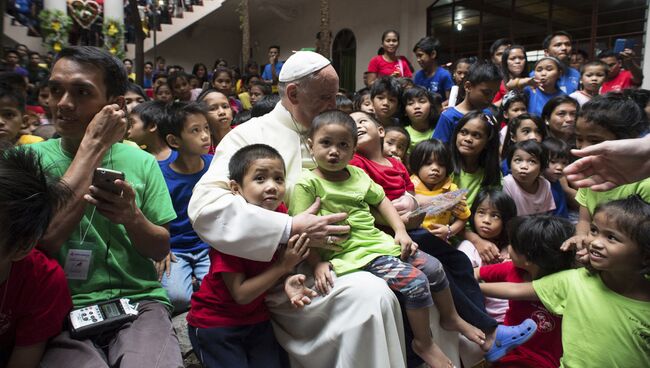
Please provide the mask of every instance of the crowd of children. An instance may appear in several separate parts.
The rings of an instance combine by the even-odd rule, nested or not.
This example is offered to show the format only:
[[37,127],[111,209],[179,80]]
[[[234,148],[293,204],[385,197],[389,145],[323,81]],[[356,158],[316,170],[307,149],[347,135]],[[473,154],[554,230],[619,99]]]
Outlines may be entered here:
[[[290,275],[303,260],[314,273],[314,291],[326,296],[339,275],[365,270],[382,279],[401,297],[412,336],[411,349],[433,368],[453,365],[432,339],[428,309],[434,305],[440,311],[440,325],[473,341],[495,367],[601,367],[650,366],[650,247],[650,178],[602,192],[576,187],[562,171],[574,158],[570,152],[603,142],[644,136],[649,133],[648,91],[632,88],[639,77],[621,69],[621,55],[605,52],[597,60],[585,61],[578,71],[569,66],[571,39],[567,32],[555,32],[542,43],[547,55],[529,64],[524,47],[502,38],[490,49],[492,60],[458,59],[448,70],[436,60],[441,44],[431,36],[420,39],[412,49],[421,70],[414,72],[406,57],[398,54],[399,32],[390,29],[382,34],[382,53],[369,61],[366,87],[353,94],[340,90],[335,110],[319,113],[304,138],[316,167],[304,172],[289,194],[285,184],[286,166],[280,153],[265,144],[250,145],[237,152],[229,161],[230,191],[249,205],[292,215],[305,211],[320,197],[319,215],[348,213],[349,238],[323,249],[312,248],[306,234],[292,236],[267,263],[238,257],[215,250],[197,235],[187,213],[193,188],[210,167],[216,146],[232,129],[272,110],[278,102],[279,47],[272,45],[264,75],[252,63],[242,77],[221,64],[209,72],[203,63],[195,66],[192,73],[148,69],[149,88],[130,83],[124,98],[130,126],[123,141],[151,154],[159,164],[177,218],[169,222],[171,253],[155,265],[175,314],[186,312],[191,344],[205,367],[282,366],[287,363],[275,338],[264,299],[268,290]],[[36,366],[48,339],[60,332],[64,316],[72,306],[62,270],[35,247],[55,212],[70,195],[65,185],[51,181],[30,149],[10,149],[50,139],[48,100],[56,85],[29,86],[20,75],[0,74],[0,221],[0,343],[0,366]],[[465,189],[464,199],[441,212],[412,216],[393,205],[395,201],[414,201],[423,208],[439,195]],[[50,309],[36,302],[21,310],[16,302],[31,303],[34,296],[22,282],[28,272],[41,297],[61,300]],[[41,109],[27,108],[29,87],[37,93],[31,101]],[[310,302],[307,297],[291,301],[299,308]],[[568,52],[553,51],[568,44]]]

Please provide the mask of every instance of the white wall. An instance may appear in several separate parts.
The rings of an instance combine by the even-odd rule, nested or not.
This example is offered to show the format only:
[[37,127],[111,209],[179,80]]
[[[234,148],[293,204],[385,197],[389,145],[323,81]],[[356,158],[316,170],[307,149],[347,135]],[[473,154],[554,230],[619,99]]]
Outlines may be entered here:
[[[388,29],[397,29],[400,33],[400,53],[406,56],[416,69],[420,69],[411,50],[416,42],[426,34],[426,9],[434,0],[406,0],[402,1],[388,0],[330,0],[330,27],[333,38],[341,30],[346,28],[352,30],[357,40],[356,71],[356,89],[363,87],[363,75],[371,58],[375,56],[378,49],[381,45],[381,34]],[[250,0],[251,12],[251,42],[253,59],[262,65],[268,62],[266,57],[268,46],[275,44],[281,45],[281,59],[285,60],[291,55],[291,51],[307,47],[316,47],[316,35],[319,31],[320,15],[319,1],[311,0]],[[163,55],[169,64],[179,64],[189,70],[195,62],[203,62],[210,68],[216,57],[223,57],[232,65],[240,63],[241,35],[235,4],[239,0],[226,0],[221,8],[184,31],[174,36],[157,48],[157,55]],[[153,60],[153,51],[146,53],[146,60]]]
[[[375,56],[381,44],[381,34],[388,29],[397,29],[400,33],[400,47],[399,52],[407,57],[415,67],[419,69],[411,50],[416,42],[422,37],[426,35],[426,9],[432,1],[420,0],[397,1],[381,0],[359,0],[357,1],[330,1],[330,27],[333,37],[342,29],[347,28],[353,31],[357,41],[356,70],[356,83],[357,89],[363,86],[363,75],[371,58]],[[253,56],[259,63],[264,63],[267,47],[272,44],[279,44],[282,48],[281,58],[285,59],[290,56],[291,51],[305,47],[315,47],[316,35],[319,30],[319,1],[296,1],[296,8],[298,16],[292,21],[285,23],[280,27],[261,24],[251,24],[253,44],[260,45],[253,50]]]
[[[167,65],[180,65],[184,67],[187,72],[191,72],[192,68],[195,63],[201,62],[211,69],[216,58],[223,58],[227,60],[230,65],[237,65],[239,58],[239,54],[241,47],[241,35],[238,29],[232,30],[224,30],[204,25],[202,21],[197,24],[189,27],[175,35],[156,48],[156,56],[163,56],[166,60]],[[152,50],[144,54],[146,61],[154,61],[154,52]]]

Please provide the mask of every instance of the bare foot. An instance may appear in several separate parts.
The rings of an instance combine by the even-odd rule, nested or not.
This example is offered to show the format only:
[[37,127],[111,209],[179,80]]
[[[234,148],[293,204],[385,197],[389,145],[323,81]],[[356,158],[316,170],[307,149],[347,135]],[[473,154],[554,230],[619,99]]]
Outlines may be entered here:
[[414,339],[412,342],[412,349],[420,358],[424,360],[427,365],[434,368],[453,368],[454,366],[452,362],[440,349],[433,341],[433,339],[428,339],[430,340],[424,342]]
[[471,341],[477,344],[482,347],[485,343],[486,336],[484,332],[470,324],[458,316],[455,318],[440,318],[440,324],[443,329],[450,331],[457,331]]
[[496,338],[496,327],[492,332],[488,333],[486,333],[486,337],[485,342],[481,345],[481,349],[486,352],[490,350]]

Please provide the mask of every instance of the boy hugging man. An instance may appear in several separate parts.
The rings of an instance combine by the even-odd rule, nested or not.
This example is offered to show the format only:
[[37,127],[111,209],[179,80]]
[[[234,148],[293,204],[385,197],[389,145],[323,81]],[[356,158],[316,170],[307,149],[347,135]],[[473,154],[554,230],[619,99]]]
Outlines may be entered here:
[[170,194],[177,218],[169,223],[171,252],[165,260],[156,264],[162,284],[167,292],[176,314],[184,312],[189,308],[193,288],[192,277],[196,278],[198,284],[202,281],[210,266],[208,251],[210,247],[200,239],[193,229],[187,214],[187,209],[194,186],[209,168],[212,158],[208,153],[211,143],[210,129],[207,118],[207,111],[197,103],[174,102],[166,107],[157,128],[160,135],[167,145],[178,153],[175,160],[158,161]]
[[[191,309],[187,317],[190,340],[195,352],[205,367],[281,367],[279,346],[274,336],[269,313],[264,303],[266,292],[310,254],[308,248],[309,240],[305,234],[292,236],[286,246],[280,248],[269,262],[255,261],[225,254],[213,249],[209,251],[211,266],[199,289],[192,297]],[[275,149],[263,144],[254,144],[242,148],[233,155],[228,165],[231,191],[250,204],[274,211],[286,213],[287,209],[283,202],[286,188],[284,160]]]

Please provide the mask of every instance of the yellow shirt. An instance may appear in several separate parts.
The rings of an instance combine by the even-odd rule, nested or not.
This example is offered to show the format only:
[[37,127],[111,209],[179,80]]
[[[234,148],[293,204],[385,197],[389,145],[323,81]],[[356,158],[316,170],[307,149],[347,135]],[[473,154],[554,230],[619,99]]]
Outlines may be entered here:
[[[452,179],[448,177],[443,185],[438,189],[430,191],[417,175],[412,175],[411,180],[415,187],[415,194],[417,194],[432,197],[452,191],[458,190],[457,185],[453,183]],[[427,215],[421,225],[422,228],[429,229],[431,228],[433,224],[449,225],[453,215],[451,209],[434,215]],[[465,210],[461,214],[457,214],[457,219],[466,220],[470,217],[471,213],[468,206],[465,206]]]
[[18,140],[17,139],[16,146],[18,146],[35,143],[42,142],[44,141],[44,139],[38,136],[31,135],[27,134],[28,135],[22,135]]
[[246,110],[250,110],[252,107],[252,105],[250,101],[250,96],[248,92],[243,92],[238,95],[238,98],[242,104],[243,109]]

